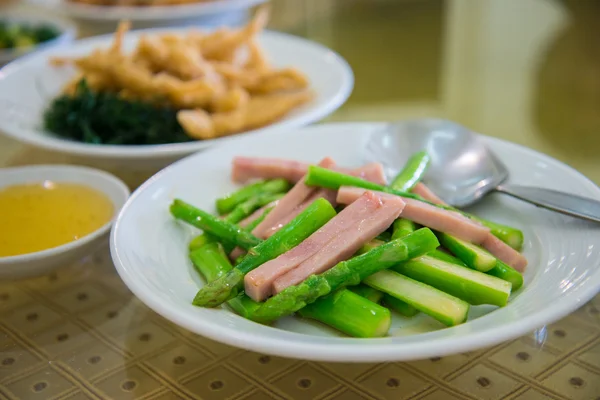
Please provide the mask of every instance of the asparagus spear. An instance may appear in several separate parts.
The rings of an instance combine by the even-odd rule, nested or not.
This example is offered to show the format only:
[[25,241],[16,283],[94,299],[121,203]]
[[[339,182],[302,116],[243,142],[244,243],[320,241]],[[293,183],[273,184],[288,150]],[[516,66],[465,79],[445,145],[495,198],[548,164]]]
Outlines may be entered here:
[[[258,196],[243,203],[238,205],[234,210],[223,219],[224,221],[236,224],[251,213],[255,208],[259,208],[283,196],[280,194],[273,195],[267,194]],[[216,241],[216,238],[206,233],[203,233],[190,240],[189,249],[194,250],[208,243]],[[262,215],[246,227],[242,229],[250,233],[266,216],[273,206],[265,211]],[[232,249],[231,243],[224,243],[227,248],[228,252]]]
[[444,261],[425,255],[394,266],[392,269],[406,276],[436,288],[470,303],[474,305],[487,304],[502,306],[506,305],[511,292],[511,284],[501,279],[464,267]]
[[389,308],[393,310],[406,317],[413,317],[420,312],[415,307],[384,292],[383,299],[383,304]]
[[415,185],[419,182],[425,173],[430,161],[429,155],[424,151],[420,151],[411,156],[399,174],[394,178],[390,187],[394,189],[407,192],[413,189]]
[[[190,257],[196,269],[206,280],[209,283],[229,272],[233,268],[219,243],[213,242],[205,245],[191,252]],[[247,318],[251,318],[254,312],[260,305],[246,296],[242,295],[228,302],[228,305],[237,313]]]
[[[410,192],[422,177],[426,171],[430,160],[429,156],[426,152],[422,151],[411,156],[404,167],[391,183],[390,188],[403,191]],[[419,312],[416,308],[386,293],[383,300],[385,305],[404,316],[411,317],[415,315]],[[392,239],[397,239],[402,238],[416,230],[418,226],[414,222],[403,218],[399,218],[394,222],[392,230]]]
[[284,227],[266,240],[261,242],[257,239],[259,243],[249,251],[247,256],[226,275],[212,282],[200,290],[193,301],[194,305],[206,307],[214,307],[238,295],[243,289],[244,275],[265,262],[274,258],[296,246],[336,215],[335,211],[327,200],[321,198],[316,200]]
[[381,337],[386,335],[391,324],[391,316],[389,310],[349,290],[342,289],[321,298],[317,301],[304,307],[298,312],[300,316],[317,320],[325,323],[351,336],[363,338]]
[[190,252],[189,256],[197,271],[205,278],[207,282],[211,282],[229,272],[232,268],[226,255],[221,245],[215,241],[204,245]]
[[400,218],[394,221],[392,239],[396,239],[401,238],[415,231],[416,229],[416,224],[412,221]]
[[362,246],[358,251],[356,255],[364,254],[365,253],[373,249],[386,243],[386,241],[383,241],[378,239],[374,239]]
[[259,208],[264,206],[283,197],[284,194],[280,193],[273,194],[265,193],[266,194],[261,194],[251,198],[237,205],[224,219],[229,222],[236,224],[248,216],[253,212]]
[[245,249],[248,249],[257,245],[261,241],[250,233],[241,229],[235,225],[220,219],[179,199],[175,199],[171,205],[170,210],[174,217],[190,224],[226,242],[230,242]]
[[[366,285],[360,284],[359,285],[348,287],[349,290],[369,300],[374,303],[380,303],[384,295],[383,293]],[[317,300],[318,303],[321,299]]]
[[426,284],[412,279],[393,271],[383,270],[365,278],[364,283],[401,300],[409,304],[428,315],[449,326],[454,326],[463,323],[466,319],[469,308],[469,304],[460,299],[446,293]]
[[379,246],[363,254],[341,262],[329,270],[319,275],[312,275],[299,285],[289,287],[266,301],[257,311],[255,315],[260,319],[273,320],[293,313],[312,303],[317,299],[330,293],[335,290],[348,286],[357,285],[366,277],[376,272],[390,267],[397,263],[426,253],[436,248],[439,244],[433,232],[427,228],[423,228],[403,238]]
[[436,233],[441,244],[448,249],[458,258],[471,268],[485,273],[495,267],[497,261],[495,257],[483,249],[475,245],[444,233]]
[[306,185],[311,186],[318,186],[336,190],[343,186],[351,186],[393,194],[404,197],[416,199],[424,201],[420,196],[403,191],[396,190],[356,177],[313,165],[310,165],[305,180]]
[[[509,282],[512,284],[511,292],[518,290],[524,284],[523,275],[500,260],[496,260],[496,265],[491,270],[487,271],[487,275],[491,275]],[[459,259],[445,252],[436,249],[427,255],[439,260],[465,267],[469,267]]]
[[312,186],[319,186],[334,189],[338,189],[342,186],[351,186],[393,194],[403,197],[415,199],[444,209],[459,212],[467,217],[477,221],[490,229],[490,232],[517,250],[521,248],[523,241],[523,233],[518,229],[488,221],[450,206],[444,205],[437,205],[427,201],[420,196],[402,191],[383,186],[349,175],[326,169],[316,166],[309,166],[307,175],[305,179],[306,184]]
[[283,179],[274,179],[267,181],[260,181],[246,186],[222,198],[216,200],[216,207],[219,214],[223,215],[233,210],[239,204],[255,196],[266,194],[273,194],[285,192],[290,189],[290,183]]
[[497,259],[496,266],[487,272],[488,274],[504,280],[510,282],[512,285],[512,292],[516,291],[523,286],[524,280],[522,274],[503,262]]
[[479,222],[485,226],[490,229],[491,233],[498,238],[516,250],[519,251],[523,248],[524,238],[523,232],[515,228],[490,221],[471,215],[467,216]]
[[459,265],[465,267],[467,267],[467,265],[459,259],[452,255],[438,249],[437,249],[427,254],[429,255],[428,256],[450,263]]
[[[389,308],[394,310],[404,316],[411,317],[417,314],[418,310],[412,306],[404,302],[389,295],[371,288],[382,296],[383,296],[383,303]],[[399,219],[394,222],[393,228],[394,232],[391,239],[399,239],[406,236],[411,233],[414,232],[416,225],[411,221],[403,219]],[[375,247],[382,245],[384,242],[373,240],[364,246],[360,251],[361,254]],[[405,229],[397,223],[401,221],[403,223],[407,223]],[[365,285],[361,285],[359,286],[369,287]]]

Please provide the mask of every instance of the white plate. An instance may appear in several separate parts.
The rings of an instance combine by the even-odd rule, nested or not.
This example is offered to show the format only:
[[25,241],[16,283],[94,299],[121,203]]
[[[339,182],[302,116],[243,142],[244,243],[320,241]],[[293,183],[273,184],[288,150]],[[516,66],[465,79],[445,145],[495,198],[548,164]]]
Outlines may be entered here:
[[[78,41],[66,49],[44,51],[14,62],[0,70],[0,131],[24,143],[89,159],[100,159],[131,164],[153,161],[163,166],[172,161],[218,143],[227,143],[233,136],[210,140],[171,144],[138,146],[93,145],[62,139],[42,130],[42,115],[48,105],[74,73],[70,68],[51,68],[47,60],[52,56],[80,56],[88,54],[99,46],[107,47],[112,40],[112,34]],[[263,32],[258,38],[273,64],[278,67],[293,66],[306,74],[316,95],[312,101],[294,110],[277,122],[262,128],[242,133],[247,134],[261,131],[276,130],[284,134],[288,129],[306,125],[323,118],[341,106],[351,93],[353,86],[353,75],[349,66],[339,55],[320,45],[301,38],[274,32]],[[125,49],[133,49],[141,33],[184,32],[181,28],[130,32],[125,39]]]
[[247,9],[254,6],[265,2],[267,0],[218,0],[201,2],[189,4],[168,6],[138,7],[112,6],[101,6],[86,4],[75,3],[64,0],[30,0],[31,3],[61,12],[71,17],[93,21],[118,21],[124,19],[132,21],[156,21],[186,19],[198,17],[204,17],[217,14],[228,13]]
[[37,51],[53,47],[62,46],[72,42],[75,38],[76,30],[73,24],[61,18],[36,14],[32,15],[14,12],[7,12],[6,15],[0,15],[0,20],[4,21],[7,20],[13,22],[36,25],[49,25],[54,27],[59,30],[59,35],[55,38],[38,44],[28,49],[0,49],[0,66],[31,53]]
[[[170,203],[176,196],[207,210],[214,210],[214,200],[234,188],[230,181],[230,162],[235,155],[279,157],[315,162],[325,156],[332,156],[340,165],[359,166],[369,134],[386,126],[382,124],[327,124],[286,132],[286,141],[277,140],[277,132],[244,137],[176,163],[156,175],[138,189],[122,209],[111,234],[111,251],[117,270],[128,287],[148,306],[171,321],[201,335],[238,347],[287,357],[329,361],[377,362],[418,359],[468,351],[518,337],[568,314],[593,297],[600,287],[600,226],[562,216],[501,195],[491,195],[474,210],[482,216],[521,228],[526,238],[524,252],[530,263],[525,275],[525,286],[513,295],[509,305],[500,309],[489,306],[472,307],[468,323],[448,329],[425,315],[410,319],[394,316],[389,338],[357,339],[344,337],[321,325],[291,317],[279,321],[273,327],[257,324],[224,309],[206,309],[192,306],[191,301],[202,283],[187,257],[187,244],[195,232],[172,219],[168,211]],[[575,170],[549,157],[523,147],[496,139],[485,138],[486,143],[508,166],[514,183],[552,188],[595,198],[600,197],[600,189]]]

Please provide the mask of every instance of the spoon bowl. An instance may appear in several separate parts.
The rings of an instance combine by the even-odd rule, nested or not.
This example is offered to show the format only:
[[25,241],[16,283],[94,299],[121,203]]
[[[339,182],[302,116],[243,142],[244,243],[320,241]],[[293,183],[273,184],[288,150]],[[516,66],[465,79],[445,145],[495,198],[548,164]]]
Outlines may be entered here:
[[519,186],[505,183],[509,177],[507,168],[486,146],[478,135],[464,127],[451,121],[436,119],[421,119],[389,124],[384,128],[373,133],[367,142],[365,154],[365,162],[382,162],[388,179],[392,179],[402,168],[411,155],[419,151],[426,151],[430,157],[429,166],[422,180],[438,196],[448,204],[458,207],[466,207],[478,201],[491,191],[501,192],[542,207],[565,214],[593,221],[600,222],[600,202],[595,200],[547,189]]

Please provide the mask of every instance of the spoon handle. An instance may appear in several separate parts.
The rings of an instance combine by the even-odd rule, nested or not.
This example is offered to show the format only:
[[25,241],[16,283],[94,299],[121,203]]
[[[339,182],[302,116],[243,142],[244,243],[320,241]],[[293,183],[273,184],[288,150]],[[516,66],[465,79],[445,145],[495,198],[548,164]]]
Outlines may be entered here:
[[496,190],[535,205],[568,215],[596,222],[600,222],[600,202],[592,199],[565,193],[549,189],[530,187],[515,185],[499,185]]

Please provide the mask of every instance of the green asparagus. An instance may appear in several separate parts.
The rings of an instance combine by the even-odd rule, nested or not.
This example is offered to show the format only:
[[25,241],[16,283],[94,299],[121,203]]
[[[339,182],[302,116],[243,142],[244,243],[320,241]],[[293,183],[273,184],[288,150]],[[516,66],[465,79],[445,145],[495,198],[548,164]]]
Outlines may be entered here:
[[337,329],[342,332],[354,337],[366,338],[381,337],[386,335],[391,325],[391,316],[389,310],[349,290],[342,289],[321,298],[317,301],[299,310],[298,314],[303,317],[317,320]]
[[449,250],[458,258],[470,267],[478,271],[487,272],[496,266],[496,258],[488,252],[481,248],[475,245],[444,233],[436,233],[441,244]]
[[[391,309],[392,309],[405,316],[410,317],[417,314],[418,310],[408,304],[403,302],[400,300],[362,284],[357,287],[369,288],[380,296],[383,296],[384,305]],[[399,219],[394,222],[394,234],[392,235],[393,239],[399,239],[406,236],[414,231],[415,229],[410,230],[410,228],[414,228],[417,226],[409,220]],[[385,243],[377,240],[373,240],[362,247],[358,254],[362,254],[372,249]],[[403,233],[396,229],[398,221],[408,222],[409,224]],[[434,252],[439,250],[433,250]]]
[[194,226],[226,242],[229,242],[245,249],[253,248],[261,241],[250,233],[241,229],[235,225],[226,221],[222,220],[179,199],[175,199],[171,205],[170,210],[174,217]]
[[[236,224],[249,215],[256,209],[266,205],[280,198],[283,194],[277,194],[273,195],[269,194],[263,194],[250,199],[240,204],[229,214],[222,219],[224,221]],[[189,245],[189,249],[192,250],[196,249],[208,243],[216,241],[214,237],[207,233],[203,233],[193,238]],[[264,214],[247,226],[244,230],[250,233],[258,223],[259,223],[265,218],[266,214]],[[223,244],[227,249],[228,254],[234,246],[231,243],[223,242]],[[272,210],[271,206],[268,210]]]
[[445,262],[456,264],[465,267],[467,267],[467,265],[459,259],[452,255],[446,252],[439,249],[437,249],[433,251],[427,254],[427,255]]
[[283,179],[275,179],[267,181],[260,181],[244,187],[232,193],[225,197],[216,200],[216,206],[218,213],[222,215],[232,211],[236,206],[253,197],[266,194],[275,194],[285,192],[290,189],[290,183]]
[[224,302],[237,296],[243,289],[245,274],[256,268],[260,265],[274,258],[296,246],[336,215],[335,211],[327,200],[321,198],[316,200],[290,222],[272,236],[262,242],[257,239],[259,243],[248,251],[248,255],[226,275],[212,282],[200,290],[193,301],[194,305],[206,307],[215,307]]
[[405,219],[401,218],[394,221],[393,226],[393,230],[392,239],[396,239],[401,238],[415,231],[416,229],[416,224],[412,221]]
[[282,198],[284,194],[280,193],[273,194],[267,193],[265,194],[261,194],[251,198],[237,205],[224,219],[232,223],[236,224],[248,216],[257,209]]
[[308,167],[308,169],[305,180],[306,185],[323,187],[336,190],[343,186],[352,186],[372,190],[384,192],[404,197],[426,201],[419,196],[408,192],[396,190],[356,177],[317,166],[312,165]]
[[366,278],[364,283],[379,290],[384,292],[405,302],[426,314],[449,326],[454,326],[465,322],[469,309],[469,304],[462,300],[426,284],[412,279],[393,271],[386,270],[382,270]]
[[419,182],[426,171],[430,161],[429,155],[423,150],[412,155],[398,175],[394,178],[390,187],[393,189],[407,192],[412,190],[417,183]]
[[516,291],[523,286],[524,279],[522,274],[503,262],[499,260],[497,260],[496,266],[487,272],[488,274],[504,280],[510,282],[512,285],[512,292]]
[[328,294],[337,289],[358,284],[366,277],[376,272],[390,267],[398,263],[424,254],[436,248],[440,244],[431,229],[423,228],[403,238],[382,245],[373,249],[368,252],[339,263],[329,270],[319,275],[312,275],[299,285],[289,287],[266,301],[256,312],[256,317],[260,319],[273,320],[293,313],[312,303],[317,299]]
[[505,306],[511,293],[511,283],[490,275],[425,255],[394,266],[393,270],[406,276],[436,288],[461,299],[473,305],[489,304],[499,306]]
[[198,272],[205,278],[207,282],[211,282],[222,276],[231,270],[232,268],[227,257],[221,245],[216,242],[211,242],[190,252],[189,255],[192,262]]
[[524,236],[522,231],[512,227],[493,222],[488,220],[482,219],[476,216],[468,215],[470,217],[490,229],[491,233],[498,238],[510,246],[517,251],[521,251],[524,241]]
[[[195,250],[190,253],[190,257],[196,269],[205,279],[209,283],[229,272],[233,268],[219,243],[213,242],[206,245]],[[245,295],[241,295],[236,298],[228,302],[228,306],[237,313],[251,320],[253,312],[260,306]]]
[[386,241],[383,241],[378,239],[374,239],[369,242],[365,244],[360,248],[356,254],[357,255],[363,254],[371,250],[376,247],[380,246],[386,243]]
[[352,286],[348,287],[348,289],[357,294],[375,303],[380,303],[384,295],[383,293],[363,284],[358,284],[360,285]]
[[394,297],[384,292],[383,299],[383,304],[389,308],[406,317],[412,317],[419,313],[419,310],[405,302]]

